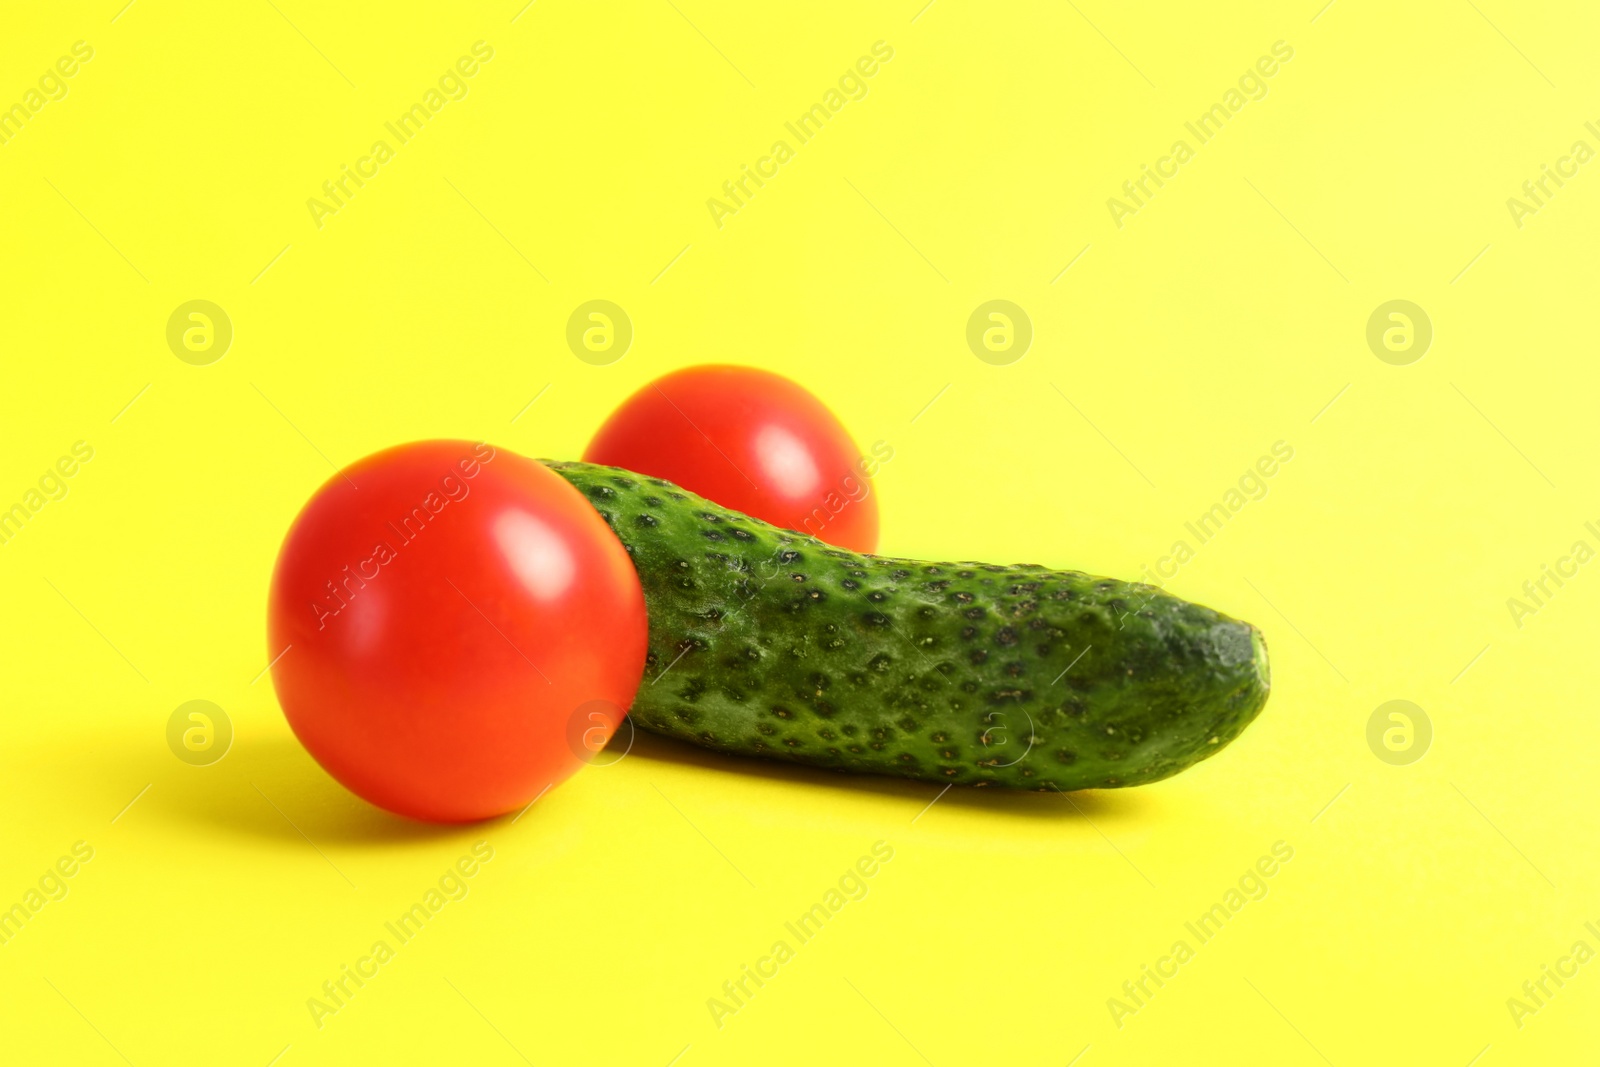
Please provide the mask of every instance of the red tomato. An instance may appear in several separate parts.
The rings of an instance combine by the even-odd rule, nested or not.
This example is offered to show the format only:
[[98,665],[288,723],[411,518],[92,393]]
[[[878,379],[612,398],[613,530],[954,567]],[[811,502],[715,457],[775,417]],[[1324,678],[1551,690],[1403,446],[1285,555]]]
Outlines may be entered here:
[[540,463],[482,444],[430,440],[399,446],[361,459],[322,486],[297,517],[280,552],[271,584],[269,628],[274,684],[290,726],[315,759],[344,786],[380,807],[414,818],[442,822],[474,821],[519,809],[578,769],[620,723],[642,676],[648,627],[641,585],[625,549],[579,492]]
[[585,461],[626,468],[673,482],[715,502],[785,528],[809,533],[831,544],[863,552],[875,551],[879,525],[877,500],[870,492],[870,477],[877,463],[863,457],[837,418],[816,396],[784,377],[749,367],[707,365],[678,370],[645,386],[622,404],[593,437],[584,455]]

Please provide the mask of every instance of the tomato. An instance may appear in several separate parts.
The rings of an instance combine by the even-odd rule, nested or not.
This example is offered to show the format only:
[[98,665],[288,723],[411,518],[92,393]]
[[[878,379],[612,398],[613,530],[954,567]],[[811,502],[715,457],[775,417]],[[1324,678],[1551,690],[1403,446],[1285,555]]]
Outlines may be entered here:
[[715,502],[785,528],[809,533],[831,544],[863,552],[875,551],[878,537],[878,506],[869,484],[878,462],[863,457],[837,418],[819,399],[796,383],[775,374],[748,367],[706,365],[679,370],[650,383],[626,400],[601,427],[584,454],[585,461],[626,468],[673,482]]
[[417,819],[445,822],[473,821],[520,809],[577,770],[619,724],[643,675],[647,630],[642,588],[625,549],[580,493],[542,464],[483,444],[429,440],[400,446],[361,459],[326,482],[297,516],[280,551],[270,589],[269,652],[278,699],[294,732],[316,760],[348,789],[382,808]]

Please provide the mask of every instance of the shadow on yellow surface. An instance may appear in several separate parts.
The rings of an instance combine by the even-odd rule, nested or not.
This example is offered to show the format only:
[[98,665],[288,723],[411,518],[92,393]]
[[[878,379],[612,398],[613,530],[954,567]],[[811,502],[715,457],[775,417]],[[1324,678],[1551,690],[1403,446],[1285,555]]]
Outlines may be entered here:
[[[178,776],[179,788],[151,792],[152,814],[179,824],[189,823],[206,832],[285,840],[303,846],[304,841],[345,845],[381,845],[475,835],[474,827],[429,824],[395,816],[358,798],[324,771],[291,733],[286,730],[237,744],[220,765]],[[208,773],[219,775],[217,779],[204,780]]]
[[[1136,790],[1094,790],[1065,794],[1055,791],[1040,793],[955,786],[947,789],[936,784],[878,775],[848,773],[799,764],[730,755],[703,749],[674,739],[637,730],[626,758],[691,766],[709,772],[803,785],[807,790],[829,789],[839,793],[868,793],[926,804],[932,802],[1018,818],[1075,821],[1103,814],[1131,815],[1151,811],[1151,804]],[[614,744],[626,744],[625,731],[620,731]],[[599,760],[611,759],[610,747]]]
[[[435,825],[395,816],[358,798],[325,772],[288,730],[239,741],[223,761],[209,768],[164,768],[141,816],[200,831],[285,842],[300,847],[306,842],[356,847],[445,840],[481,833],[480,826],[509,823],[511,814],[485,824]],[[808,795],[822,789],[842,798],[852,794],[904,799],[907,805],[939,805],[986,813],[1002,819],[1075,823],[1106,817],[1122,819],[1160,816],[1144,790],[1031,793],[951,787],[873,775],[856,775],[799,765],[714,753],[668,738],[639,732],[621,759],[648,776],[651,765],[672,765],[722,777],[729,788],[766,783],[800,786]],[[596,768],[588,774],[614,773],[608,768]],[[607,749],[600,761],[612,760],[614,751]]]

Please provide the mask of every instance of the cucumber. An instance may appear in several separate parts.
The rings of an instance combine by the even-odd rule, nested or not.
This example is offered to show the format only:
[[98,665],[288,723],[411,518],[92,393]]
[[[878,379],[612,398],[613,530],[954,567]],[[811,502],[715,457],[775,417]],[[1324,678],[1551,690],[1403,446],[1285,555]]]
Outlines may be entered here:
[[940,783],[1062,791],[1133,786],[1164,779],[1221,750],[1253,720],[1268,698],[1269,674],[1264,640],[1254,627],[1151,587],[1027,564],[929,563],[850,552],[720,506],[666,481],[589,463],[544,461],[588,498],[626,547],[642,581],[650,621],[646,674],[629,714],[639,727],[718,751]]

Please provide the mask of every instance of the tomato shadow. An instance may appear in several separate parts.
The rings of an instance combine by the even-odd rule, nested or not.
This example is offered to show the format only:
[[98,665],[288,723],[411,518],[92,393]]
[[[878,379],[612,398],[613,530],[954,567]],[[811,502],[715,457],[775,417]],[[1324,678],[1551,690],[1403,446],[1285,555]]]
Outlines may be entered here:
[[193,823],[196,827],[296,844],[355,846],[475,838],[483,831],[473,825],[438,825],[410,820],[370,805],[344,788],[316,763],[293,735],[286,731],[235,742],[233,749],[217,764],[178,776],[175,787],[152,792],[149,802],[155,814],[175,823]]
[[1142,790],[1090,790],[1065,793],[1052,789],[1045,792],[956,786],[948,789],[938,784],[880,775],[855,773],[713,751],[672,738],[637,729],[625,753],[613,755],[613,749],[629,744],[623,729],[597,760],[598,764],[625,758],[692,766],[710,773],[791,783],[838,792],[865,793],[906,800],[908,804],[948,806],[1058,823],[1092,820],[1098,817],[1138,818],[1151,813],[1159,806]]

